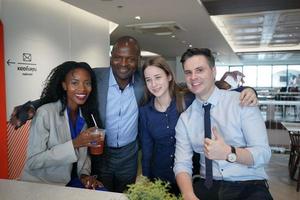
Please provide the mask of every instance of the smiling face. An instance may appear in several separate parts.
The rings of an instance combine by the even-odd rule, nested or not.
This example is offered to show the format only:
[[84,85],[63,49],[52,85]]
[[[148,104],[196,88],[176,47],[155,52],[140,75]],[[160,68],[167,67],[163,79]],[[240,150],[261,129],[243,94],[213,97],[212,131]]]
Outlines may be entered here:
[[162,97],[166,95],[168,95],[170,96],[169,88],[169,84],[172,79],[173,78],[169,75],[167,75],[165,71],[158,67],[154,66],[147,66],[144,71],[144,75],[147,88],[150,92],[152,94],[156,97]]
[[191,92],[195,94],[197,98],[204,101],[207,100],[212,93],[214,89],[215,85],[215,80],[216,72],[215,67],[210,67],[209,65],[206,57],[202,55],[196,55],[189,58],[185,61],[183,65],[184,69],[185,79],[188,87]]
[[133,41],[120,41],[114,48],[112,52],[111,59],[111,64],[112,70],[116,80],[120,87],[123,87],[127,85],[131,79],[135,71],[137,70],[139,58],[139,51],[135,42]]
[[67,103],[68,107],[72,110],[76,110],[79,106],[84,104],[88,98],[92,90],[91,77],[88,71],[84,69],[80,68],[78,68],[68,72],[68,73],[63,83],[62,84],[63,88],[66,92],[67,96]]

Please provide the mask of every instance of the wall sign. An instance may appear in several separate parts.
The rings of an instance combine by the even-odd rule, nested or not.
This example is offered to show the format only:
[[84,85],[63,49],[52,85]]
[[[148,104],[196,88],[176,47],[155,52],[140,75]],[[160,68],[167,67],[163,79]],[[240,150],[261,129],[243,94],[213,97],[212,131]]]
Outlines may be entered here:
[[18,71],[20,71],[24,76],[31,75],[37,71],[36,63],[32,63],[32,54],[30,53],[22,53],[22,61],[16,61],[12,59],[8,59],[6,63],[8,64],[8,66],[16,67]]

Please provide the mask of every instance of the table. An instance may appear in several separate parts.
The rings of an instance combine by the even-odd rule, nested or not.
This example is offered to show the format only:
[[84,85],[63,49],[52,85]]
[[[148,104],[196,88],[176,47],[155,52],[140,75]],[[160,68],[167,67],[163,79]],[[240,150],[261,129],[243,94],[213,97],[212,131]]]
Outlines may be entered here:
[[259,100],[259,105],[267,105],[267,120],[274,120],[275,106],[282,106],[283,110],[282,111],[282,117],[285,118],[286,116],[286,107],[289,106],[293,106],[296,117],[297,119],[300,115],[300,113],[298,113],[298,109],[296,109],[300,107],[300,101],[286,101],[268,100]]
[[293,132],[300,132],[300,121],[299,123],[289,122],[281,122],[281,124],[288,130],[286,131]]
[[81,199],[92,200],[128,200],[124,194],[120,193],[116,193],[99,191],[84,189],[74,188],[62,186],[52,185],[40,183],[25,182],[21,181],[4,179],[0,179],[0,199],[3,200],[21,200],[19,199],[26,200],[58,200],[62,199],[67,200],[77,200]]

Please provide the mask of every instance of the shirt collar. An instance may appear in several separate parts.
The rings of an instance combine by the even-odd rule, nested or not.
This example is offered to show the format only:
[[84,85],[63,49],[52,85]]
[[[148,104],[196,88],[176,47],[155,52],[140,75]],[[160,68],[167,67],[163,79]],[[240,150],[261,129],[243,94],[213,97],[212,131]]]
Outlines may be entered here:
[[[118,84],[113,74],[112,67],[110,67],[109,82],[109,86],[118,86]],[[135,79],[133,74],[130,84],[130,85],[135,83],[134,82]]]
[[[156,97],[152,96],[150,102],[150,107],[154,110],[156,110],[154,103],[155,98]],[[173,105],[173,104],[177,103],[175,102],[175,98],[172,98],[171,102],[169,106],[166,111],[167,112]]]
[[73,139],[77,137],[80,133],[82,129],[85,124],[85,121],[83,117],[82,118],[82,113],[80,108],[79,107],[79,112],[77,114],[76,120],[74,125],[72,122],[70,116],[70,110],[67,106],[66,110],[68,117],[70,130],[71,134],[71,138]]
[[216,106],[219,101],[221,97],[221,92],[219,88],[215,87],[213,92],[210,97],[209,97],[207,101],[203,101],[197,98],[196,97],[197,103],[198,101],[201,105],[201,106],[206,103],[209,103],[213,105],[211,106]]

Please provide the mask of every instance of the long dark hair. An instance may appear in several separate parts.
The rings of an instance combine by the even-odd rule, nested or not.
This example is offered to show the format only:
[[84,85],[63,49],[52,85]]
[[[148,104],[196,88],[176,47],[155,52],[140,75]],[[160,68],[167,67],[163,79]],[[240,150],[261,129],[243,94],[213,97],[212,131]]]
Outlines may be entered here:
[[87,100],[81,107],[82,114],[85,119],[88,126],[90,127],[94,126],[91,116],[93,114],[97,121],[98,125],[100,125],[99,115],[98,111],[97,90],[96,78],[94,73],[91,67],[87,63],[83,62],[67,61],[56,67],[52,70],[45,81],[43,90],[40,97],[41,101],[41,105],[60,100],[62,104],[62,108],[59,115],[63,115],[65,109],[67,105],[67,100],[66,91],[63,89],[62,84],[66,77],[69,72],[79,68],[86,70],[90,74],[91,78],[92,89],[90,94]]
[[[163,57],[159,56],[157,57],[153,57],[149,59],[144,63],[142,68],[143,78],[145,82],[145,79],[144,72],[146,68],[150,66],[154,66],[159,68],[163,70],[166,74],[167,76],[171,76],[171,81],[169,81],[169,91],[171,98],[175,97],[176,101],[176,106],[177,110],[179,113],[183,112],[186,108],[184,97],[188,90],[184,88],[179,86],[175,81],[175,76],[171,68]],[[144,98],[142,104],[144,105],[149,102],[149,101],[153,96],[147,88],[146,84],[143,86],[145,87],[144,92]]]

